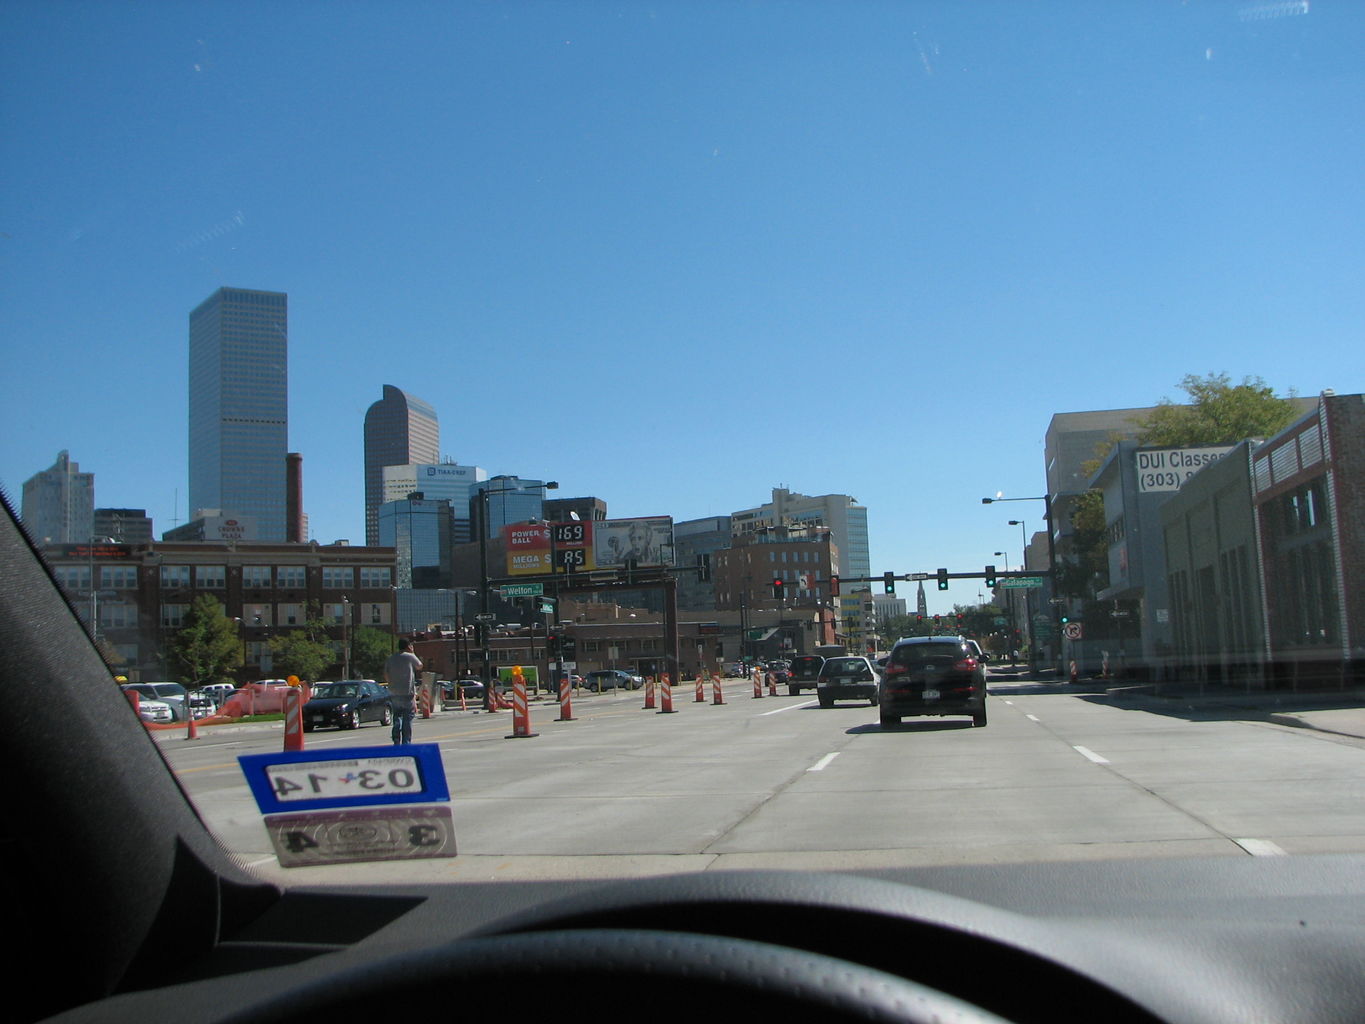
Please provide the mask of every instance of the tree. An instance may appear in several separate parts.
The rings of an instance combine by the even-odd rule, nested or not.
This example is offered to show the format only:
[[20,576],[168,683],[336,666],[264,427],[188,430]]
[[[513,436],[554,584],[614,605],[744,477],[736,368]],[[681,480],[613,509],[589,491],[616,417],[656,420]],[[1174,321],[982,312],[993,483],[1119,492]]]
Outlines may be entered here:
[[371,626],[362,626],[353,631],[351,643],[352,649],[352,667],[358,678],[380,679],[384,663],[394,650],[394,639],[391,634]]
[[1057,575],[1058,592],[1063,596],[1088,599],[1108,585],[1108,540],[1102,491],[1092,490],[1076,496],[1070,505],[1071,545],[1074,557],[1059,560]]
[[1164,398],[1139,426],[1138,441],[1145,446],[1178,447],[1205,445],[1233,445],[1247,438],[1271,436],[1293,421],[1296,411],[1291,401],[1277,397],[1260,377],[1244,377],[1241,385],[1231,385],[1228,374],[1210,374],[1205,377],[1186,375],[1178,385],[1190,398],[1189,404],[1178,404]]
[[337,662],[337,652],[328,636],[325,624],[316,605],[310,605],[304,627],[271,638],[269,642],[273,664],[276,671],[285,675],[293,675],[309,682],[316,682],[329,667]]
[[202,595],[194,599],[180,629],[173,634],[169,642],[169,655],[191,688],[215,682],[230,682],[232,672],[243,664],[237,624],[226,616],[222,605],[212,595]]

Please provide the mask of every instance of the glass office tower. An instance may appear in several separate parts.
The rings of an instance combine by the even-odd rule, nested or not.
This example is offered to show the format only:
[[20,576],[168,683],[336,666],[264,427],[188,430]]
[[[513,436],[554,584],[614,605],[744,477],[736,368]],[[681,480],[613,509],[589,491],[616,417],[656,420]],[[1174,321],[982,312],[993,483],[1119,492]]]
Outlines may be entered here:
[[192,518],[199,509],[215,509],[256,518],[261,541],[284,541],[286,536],[286,459],[288,443],[287,296],[283,293],[222,287],[191,312],[189,325],[189,511]]

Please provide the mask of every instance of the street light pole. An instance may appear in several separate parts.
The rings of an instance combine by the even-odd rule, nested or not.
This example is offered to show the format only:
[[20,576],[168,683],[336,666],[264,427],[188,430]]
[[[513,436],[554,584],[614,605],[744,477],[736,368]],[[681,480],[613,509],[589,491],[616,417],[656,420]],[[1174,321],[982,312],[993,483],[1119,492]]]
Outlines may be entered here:
[[1055,665],[1059,665],[1060,643],[1060,622],[1058,606],[1057,563],[1056,559],[1051,495],[1045,495],[1014,498],[995,497],[981,499],[982,505],[1005,501],[1023,501],[1040,500],[1044,502],[1045,510],[1044,515],[1047,533],[1049,565],[1048,572],[1051,583],[1051,598],[1050,602]]

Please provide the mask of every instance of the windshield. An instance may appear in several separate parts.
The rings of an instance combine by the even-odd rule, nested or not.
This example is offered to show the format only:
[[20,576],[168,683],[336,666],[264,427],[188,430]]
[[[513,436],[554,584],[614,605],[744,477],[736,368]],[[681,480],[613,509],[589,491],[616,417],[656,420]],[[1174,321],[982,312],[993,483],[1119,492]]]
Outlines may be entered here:
[[[1,334],[10,394],[0,413],[0,478],[114,680],[216,687],[222,709],[147,726],[205,820],[243,861],[286,881],[402,877],[399,865],[281,868],[235,757],[280,748],[293,681],[378,679],[384,700],[316,713],[305,751],[425,742],[440,750],[460,843],[445,878],[576,877],[779,865],[829,867],[1168,854],[1246,855],[1247,838],[1290,852],[1365,845],[1355,741],[1280,718],[1332,709],[1358,692],[1365,640],[1359,498],[1365,307],[1365,5],[1343,2],[753,2],[365,4],[10,2],[0,6]],[[881,703],[885,657],[893,666],[972,659],[950,686],[917,667],[912,702]],[[879,693],[817,700],[822,674],[868,674]],[[316,698],[358,696],[354,683],[315,685]]]
[[312,693],[313,698],[339,698],[354,697],[358,695],[359,691],[355,685],[331,684],[323,683],[313,688]]

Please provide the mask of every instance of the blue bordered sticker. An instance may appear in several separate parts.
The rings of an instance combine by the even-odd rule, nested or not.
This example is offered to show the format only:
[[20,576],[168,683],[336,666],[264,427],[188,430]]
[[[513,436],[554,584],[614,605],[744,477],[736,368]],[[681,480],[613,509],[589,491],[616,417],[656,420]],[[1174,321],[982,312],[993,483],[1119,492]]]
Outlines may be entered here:
[[437,744],[412,744],[385,748],[368,747],[335,749],[324,752],[296,751],[238,756],[239,762],[260,810],[268,814],[338,808],[449,801],[450,796]]

